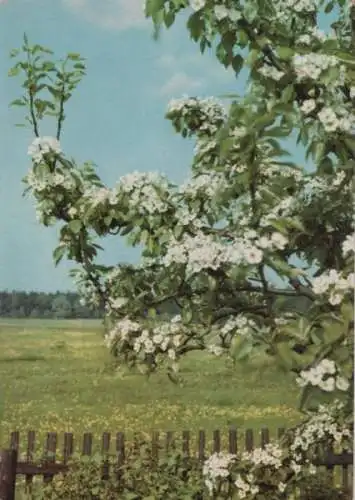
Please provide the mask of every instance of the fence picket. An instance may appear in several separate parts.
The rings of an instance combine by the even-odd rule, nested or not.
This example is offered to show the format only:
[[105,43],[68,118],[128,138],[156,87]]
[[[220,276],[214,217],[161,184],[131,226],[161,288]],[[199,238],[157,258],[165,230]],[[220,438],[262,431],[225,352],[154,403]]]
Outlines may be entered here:
[[64,436],[63,458],[64,465],[65,465],[73,454],[74,450],[73,434],[71,433],[65,433]]
[[166,434],[166,452],[169,452],[173,447],[174,449],[174,434],[172,431],[168,431]]
[[122,432],[118,432],[116,436],[116,443],[117,465],[117,469],[116,476],[118,481],[122,483],[123,481],[123,475],[122,466],[124,465],[125,459],[125,440],[124,435]]
[[[28,432],[27,443],[27,452],[26,459],[29,463],[33,462],[33,458],[35,450],[35,431],[30,431]],[[35,477],[31,474],[27,474],[25,477],[26,487],[30,488],[33,481],[33,477]]]
[[[57,434],[55,433],[48,433],[45,447],[44,454],[45,464],[48,464],[55,463],[56,457],[57,438]],[[43,474],[43,482],[46,483],[50,482],[53,478],[53,474]]]
[[155,467],[157,463],[159,455],[159,432],[155,431],[153,431],[152,434],[152,444],[151,449],[153,465]]
[[19,445],[20,435],[18,431],[15,431],[11,433],[10,438],[10,447],[11,449],[15,449],[17,452],[19,449]]
[[237,441],[237,430],[234,428],[230,428],[229,431],[229,453],[234,454],[236,454],[238,450]]
[[253,430],[251,429],[246,429],[245,436],[245,450],[249,452],[253,450],[254,446],[254,441]]
[[182,434],[182,451],[184,455],[189,456],[190,450],[190,432],[188,431],[183,431]]
[[18,453],[16,447],[8,450],[0,450],[0,500],[15,500],[16,478],[16,473],[17,459]]
[[198,457],[200,462],[203,462],[205,458],[205,448],[206,438],[205,431],[201,430],[199,431],[198,446]]
[[108,457],[110,450],[110,433],[106,432],[104,432],[102,436],[102,454],[105,458],[102,468],[102,479],[104,480],[109,478],[109,466]]
[[214,432],[213,430],[213,445],[212,452],[220,453],[219,452],[221,451],[221,445],[220,432],[219,430],[215,430]]
[[92,434],[90,433],[85,433],[83,437],[83,446],[82,451],[83,455],[91,455],[92,453],[92,439],[93,441]]
[[261,431],[261,447],[264,448],[266,447],[264,446],[270,442],[269,429],[265,428],[262,428]]

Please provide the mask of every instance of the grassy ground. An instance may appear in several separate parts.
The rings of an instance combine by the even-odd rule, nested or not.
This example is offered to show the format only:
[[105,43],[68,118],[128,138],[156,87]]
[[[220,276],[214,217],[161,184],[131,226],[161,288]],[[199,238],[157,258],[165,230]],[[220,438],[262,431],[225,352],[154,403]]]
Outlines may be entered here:
[[153,429],[164,431],[192,430],[196,436],[198,429],[204,429],[210,433],[215,429],[225,430],[231,425],[258,430],[262,427],[267,427],[274,433],[278,427],[295,424],[301,418],[296,409],[298,393],[289,377],[282,373],[269,361],[259,359],[236,368],[219,359],[204,354],[190,356],[182,364],[184,387],[173,385],[164,374],[157,374],[147,380],[144,376],[124,370],[113,370],[110,355],[102,344],[102,331],[98,321],[4,320],[0,322],[0,403],[3,407],[0,416],[0,447],[8,444],[10,431],[19,430],[25,447],[24,433],[31,429],[37,431],[42,445],[45,432],[73,432],[78,438],[85,432],[92,432],[98,439],[104,431],[113,432],[123,431],[129,434],[135,431],[149,432]]

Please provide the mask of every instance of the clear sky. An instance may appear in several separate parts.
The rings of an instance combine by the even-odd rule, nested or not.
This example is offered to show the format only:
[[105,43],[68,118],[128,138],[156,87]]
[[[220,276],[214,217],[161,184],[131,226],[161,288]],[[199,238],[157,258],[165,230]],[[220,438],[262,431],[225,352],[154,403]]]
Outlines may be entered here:
[[[20,79],[6,77],[12,62],[8,55],[11,49],[21,46],[24,31],[31,42],[50,47],[59,58],[72,50],[87,58],[88,73],[67,106],[67,118],[62,139],[62,147],[68,156],[74,156],[78,161],[93,160],[98,166],[98,173],[108,185],[113,186],[119,177],[133,170],[145,171],[158,170],[167,174],[173,181],[181,182],[188,172],[192,156],[193,144],[174,133],[169,121],[163,118],[169,99],[185,94],[207,96],[231,92],[242,93],[245,83],[243,76],[236,79],[232,71],[225,70],[211,54],[201,55],[196,44],[189,40],[183,18],[157,42],[152,39],[152,25],[150,20],[145,20],[142,11],[142,0],[8,0],[0,5],[0,138],[0,289],[42,290],[46,291],[72,289],[71,281],[66,274],[72,264],[64,263],[55,269],[51,254],[57,243],[57,229],[43,227],[36,221],[34,206],[31,200],[22,197],[23,187],[21,180],[30,166],[27,149],[32,139],[31,131],[13,126],[22,120],[21,108],[9,108],[8,103],[21,95]],[[137,262],[138,251],[128,247],[117,236],[105,241],[104,263]],[[43,129],[41,135],[50,135],[51,131]]]

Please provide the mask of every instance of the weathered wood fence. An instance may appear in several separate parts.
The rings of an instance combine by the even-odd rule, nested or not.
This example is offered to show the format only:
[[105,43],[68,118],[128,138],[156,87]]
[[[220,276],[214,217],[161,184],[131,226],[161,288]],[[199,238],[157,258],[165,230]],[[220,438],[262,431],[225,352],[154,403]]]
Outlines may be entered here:
[[[57,461],[58,447],[58,434],[52,432],[47,434],[42,461],[39,463],[33,460],[36,444],[36,435],[35,431],[28,431],[27,436],[27,442],[25,458],[20,455],[20,432],[11,432],[9,449],[0,450],[0,500],[15,500],[16,477],[20,475],[25,476],[26,485],[31,485],[34,476],[43,476],[43,483],[51,482],[55,474],[68,471],[69,467],[67,463],[74,452],[74,437],[72,433],[65,433],[61,461]],[[201,430],[194,442],[195,446],[191,447],[193,434],[189,431],[183,431],[180,437],[172,432],[166,432],[162,440],[162,433],[154,431],[151,436],[151,452],[153,458],[158,456],[162,445],[168,452],[177,440],[181,441],[181,451],[188,456],[194,456],[202,461],[211,454],[206,449],[206,432]],[[314,460],[314,465],[318,467],[324,467],[329,471],[331,479],[335,467],[340,466],[342,471],[342,487],[350,491],[352,487],[352,473],[353,455],[346,452],[336,454],[328,450],[322,457]],[[238,442],[236,428],[228,430],[228,447],[222,447],[222,435],[220,430],[213,431],[211,452],[228,451],[233,454],[237,453],[240,446],[245,450],[250,451],[254,449],[254,432],[250,429],[246,429],[244,443]],[[124,465],[128,441],[123,433],[119,432],[114,436],[105,431],[101,438],[101,453],[105,456],[113,454],[112,440],[113,442],[118,469]],[[82,440],[81,455],[91,456],[93,452],[93,434],[85,433]],[[264,447],[270,440],[269,429],[263,428],[260,434],[260,446]],[[103,477],[108,479],[109,475],[107,467],[103,463]],[[132,441],[139,445],[140,439],[138,433]],[[278,431],[278,437],[282,436],[285,430],[281,427]]]

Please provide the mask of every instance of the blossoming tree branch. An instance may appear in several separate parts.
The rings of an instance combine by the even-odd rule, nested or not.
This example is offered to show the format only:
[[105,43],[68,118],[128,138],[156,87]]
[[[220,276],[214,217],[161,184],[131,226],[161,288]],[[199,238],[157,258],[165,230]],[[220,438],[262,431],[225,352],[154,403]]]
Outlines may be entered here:
[[[59,244],[53,253],[56,264],[65,257],[80,265],[72,273],[84,298],[90,305],[105,304],[108,330],[104,341],[118,360],[151,372],[165,366],[171,378],[178,378],[179,360],[190,351],[198,350],[231,357],[237,362],[257,350],[274,357],[283,369],[293,372],[301,391],[300,407],[309,414],[301,426],[292,432],[292,440],[246,455],[237,462],[234,456],[213,456],[205,467],[206,483],[212,495],[236,489],[239,498],[257,498],[267,488],[278,498],[290,498],[290,487],[313,469],[308,454],[320,442],[350,447],[352,430],[354,243],[352,180],[355,161],[355,6],[347,0],[286,0],[271,2],[263,0],[146,0],[145,15],[152,18],[157,35],[163,26],[170,27],[181,10],[188,14],[187,29],[192,40],[200,45],[201,53],[211,47],[223,66],[232,68],[237,76],[243,67],[249,71],[249,87],[244,98],[234,97],[228,111],[216,98],[189,98],[170,101],[166,115],[177,133],[196,140],[190,178],[181,186],[173,185],[163,174],[134,172],[121,177],[114,188],[103,185],[92,162],[79,165],[62,151],[60,141],[65,118],[64,108],[85,73],[85,62],[76,52],[55,63],[50,50],[38,45],[30,46],[26,36],[21,50],[12,51],[14,59],[24,55],[10,71],[10,75],[24,75],[24,95],[12,103],[28,110],[26,120],[36,136],[28,150],[33,164],[24,182],[35,201],[38,220],[46,227],[60,223]],[[131,245],[141,244],[144,248],[139,265],[97,265],[100,238],[114,234],[125,236]],[[295,138],[313,165],[312,171],[294,162],[285,145],[288,138]],[[56,137],[47,137],[41,127],[42,118],[52,116],[58,127]],[[156,316],[156,308],[170,301],[179,313],[172,318]],[[283,312],[284,300],[306,300],[305,310]],[[321,32],[319,22],[330,16],[331,32]],[[269,467],[273,476],[261,476]]]

